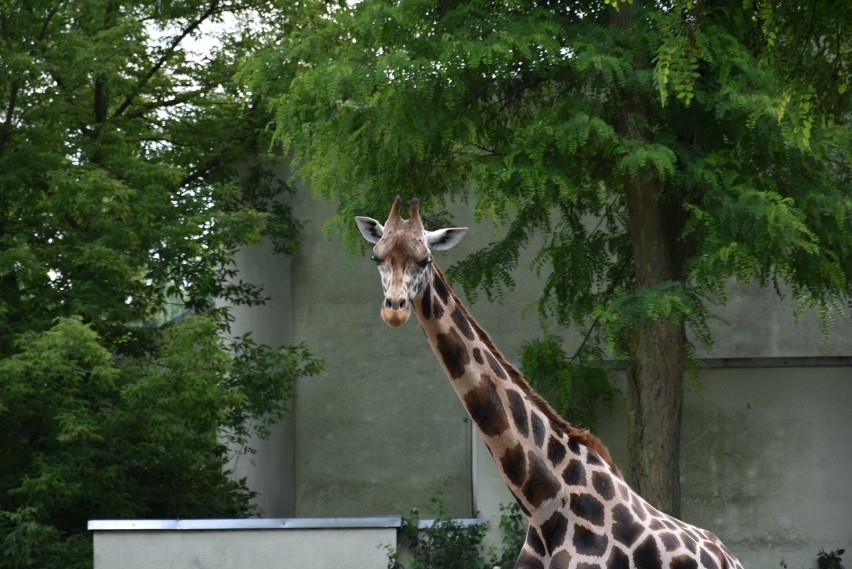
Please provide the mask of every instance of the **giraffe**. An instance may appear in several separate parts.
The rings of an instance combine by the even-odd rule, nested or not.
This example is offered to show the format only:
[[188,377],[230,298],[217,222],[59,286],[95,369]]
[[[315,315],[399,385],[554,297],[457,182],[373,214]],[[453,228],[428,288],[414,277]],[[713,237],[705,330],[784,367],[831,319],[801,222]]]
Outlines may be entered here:
[[742,565],[712,532],[700,529],[655,509],[628,486],[603,443],[589,431],[568,424],[527,383],[520,372],[508,362],[452,290],[430,252],[450,249],[461,240],[468,228],[448,228],[427,232],[421,222],[418,199],[411,200],[409,220],[400,216],[401,198],[397,195],[385,225],[369,217],[355,217],[361,235],[373,245],[372,258],[379,268],[384,295],[379,314],[394,329],[406,323],[413,309],[433,351],[495,461],[503,479],[529,521],[526,539],[514,568],[519,569],[742,569]]

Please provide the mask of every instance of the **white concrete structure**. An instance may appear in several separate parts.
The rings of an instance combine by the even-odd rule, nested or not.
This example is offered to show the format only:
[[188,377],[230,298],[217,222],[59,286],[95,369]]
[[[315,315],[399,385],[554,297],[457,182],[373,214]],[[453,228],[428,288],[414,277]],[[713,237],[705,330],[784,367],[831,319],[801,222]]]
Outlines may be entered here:
[[384,569],[387,565],[386,546],[396,546],[397,531],[401,524],[399,516],[385,518],[301,520],[277,519],[251,520],[201,520],[93,521],[88,524],[94,535],[95,569],[154,569],[177,568],[231,569],[263,568],[298,569],[345,568],[350,569]]

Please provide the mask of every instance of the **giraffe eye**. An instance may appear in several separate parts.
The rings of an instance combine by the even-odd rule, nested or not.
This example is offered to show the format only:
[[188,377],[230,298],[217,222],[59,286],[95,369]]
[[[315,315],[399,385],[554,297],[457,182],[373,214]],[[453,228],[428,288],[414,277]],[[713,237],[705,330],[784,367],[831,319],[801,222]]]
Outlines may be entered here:
[[375,262],[376,264],[380,264],[384,261],[378,257],[374,254],[371,254],[371,260]]
[[432,261],[430,257],[426,257],[417,263],[418,267],[424,268],[429,265]]

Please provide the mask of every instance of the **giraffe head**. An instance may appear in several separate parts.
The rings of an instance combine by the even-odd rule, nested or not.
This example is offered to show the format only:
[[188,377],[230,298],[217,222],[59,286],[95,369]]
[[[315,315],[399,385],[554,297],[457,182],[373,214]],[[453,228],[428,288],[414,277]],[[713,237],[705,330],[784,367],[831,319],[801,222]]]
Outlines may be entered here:
[[459,242],[468,228],[449,228],[432,231],[425,230],[420,215],[418,199],[413,199],[410,204],[410,218],[404,221],[400,214],[402,200],[398,195],[393,203],[389,216],[384,225],[372,218],[359,216],[355,219],[361,233],[367,241],[374,244],[372,258],[377,265],[380,273],[384,296],[380,311],[382,319],[391,327],[399,327],[407,321],[410,315],[412,300],[420,294],[432,268],[431,250],[447,250]]

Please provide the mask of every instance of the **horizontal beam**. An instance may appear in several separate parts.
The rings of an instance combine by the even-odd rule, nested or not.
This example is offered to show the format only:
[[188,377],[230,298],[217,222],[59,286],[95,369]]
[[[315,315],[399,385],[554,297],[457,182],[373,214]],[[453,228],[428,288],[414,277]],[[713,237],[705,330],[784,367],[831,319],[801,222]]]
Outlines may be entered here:
[[[87,530],[94,531],[220,531],[243,530],[320,529],[359,529],[382,528],[400,528],[403,524],[402,516],[382,516],[378,517],[314,518],[253,518],[247,519],[143,520],[89,520]],[[480,519],[451,519],[445,520],[464,526],[485,525],[487,521]],[[426,529],[443,520],[421,519],[418,525],[421,529]]]
[[[739,357],[717,358],[696,358],[700,365],[708,369],[731,368],[763,368],[786,367],[841,367],[852,366],[852,356],[818,356],[814,357]],[[604,362],[613,369],[620,370],[626,369],[626,360],[608,360]]]
[[322,518],[259,518],[237,519],[143,520],[90,520],[87,527],[91,531],[202,531],[247,530],[298,529],[336,529],[383,528],[398,528],[402,526],[402,516],[386,516],[382,517]]

